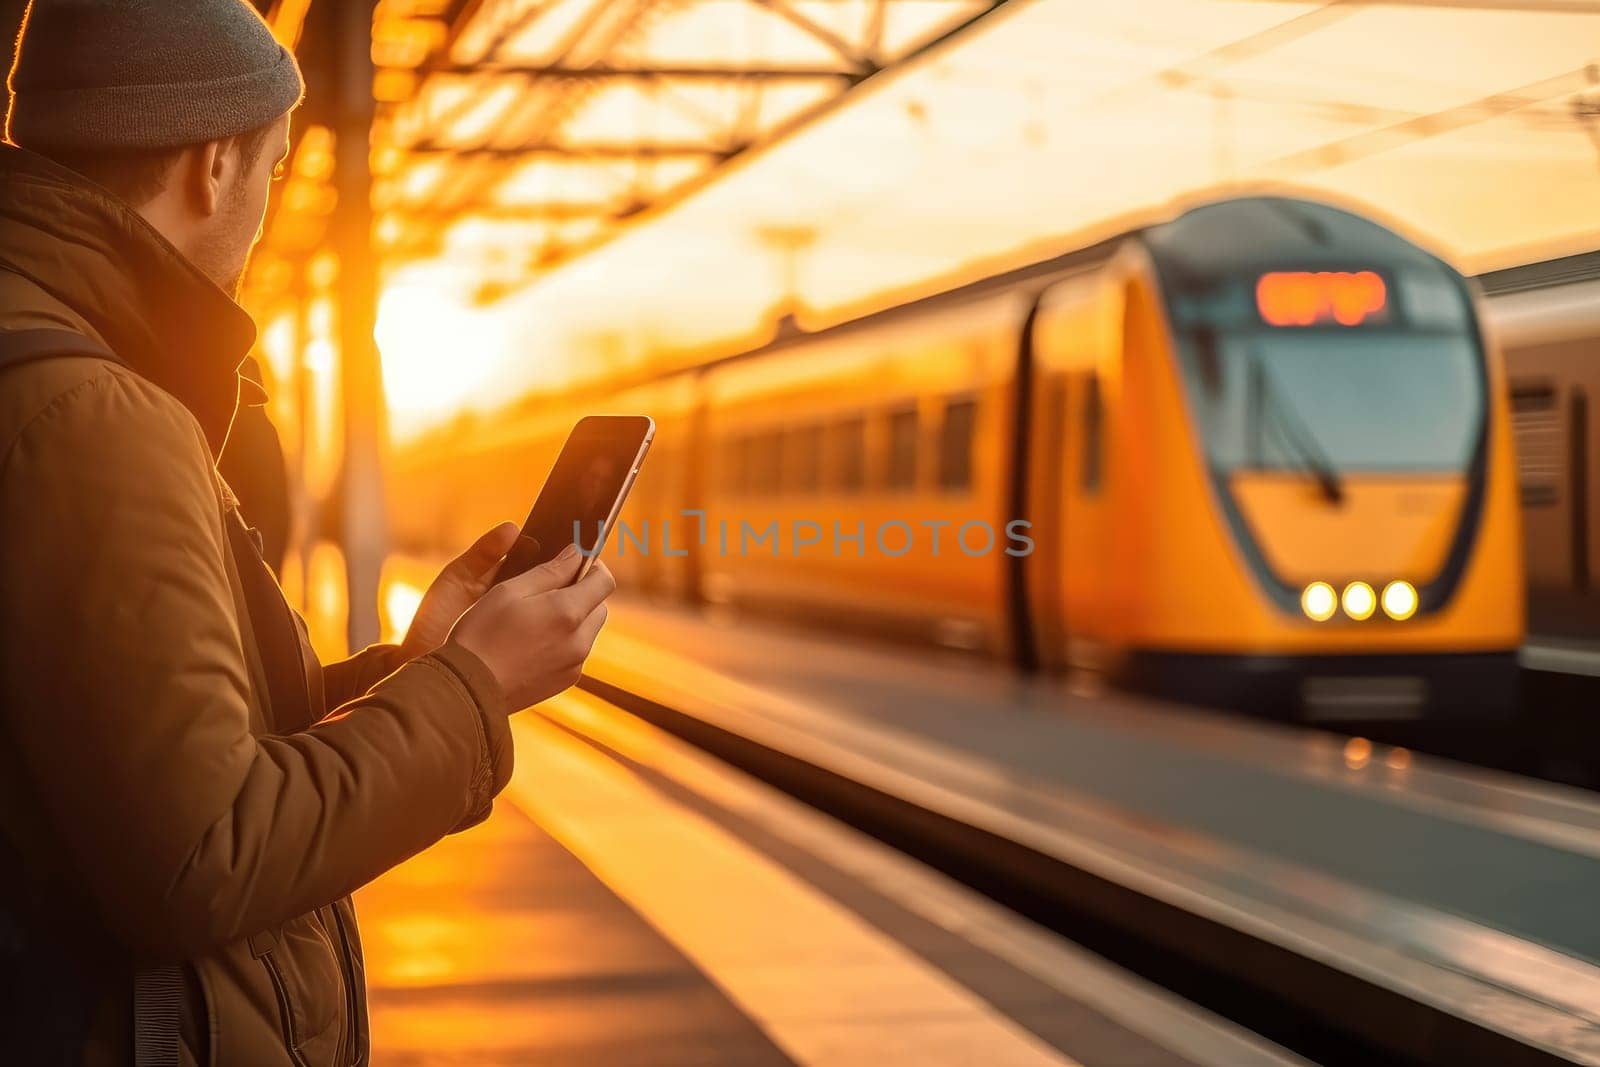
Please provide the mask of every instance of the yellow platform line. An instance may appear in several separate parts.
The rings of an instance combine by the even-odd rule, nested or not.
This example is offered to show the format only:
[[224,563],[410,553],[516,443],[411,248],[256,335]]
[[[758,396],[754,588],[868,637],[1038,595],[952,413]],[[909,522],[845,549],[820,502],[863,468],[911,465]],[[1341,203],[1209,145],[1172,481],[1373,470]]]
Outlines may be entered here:
[[[517,766],[506,795],[673,944],[800,1065],[900,1064],[1006,1067],[1010,1065],[1075,1065],[1073,1061],[995,1010],[980,998],[860,918],[710,821],[664,795],[626,767],[538,715],[525,713],[513,719]],[[554,706],[602,704],[594,696],[574,691],[555,699]]]

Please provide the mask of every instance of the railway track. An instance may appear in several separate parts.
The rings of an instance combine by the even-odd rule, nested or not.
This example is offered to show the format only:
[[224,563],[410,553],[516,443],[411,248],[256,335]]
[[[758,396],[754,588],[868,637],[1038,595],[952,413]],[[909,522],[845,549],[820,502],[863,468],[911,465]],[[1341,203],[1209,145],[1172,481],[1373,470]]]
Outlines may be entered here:
[[[727,691],[690,675],[659,686],[660,666],[631,652],[594,662],[582,688],[902,852],[1146,979],[1309,1060],[1330,1064],[1537,1064],[1600,1060],[1600,968],[1485,923],[1462,920],[1456,905],[1407,899],[1307,865],[1294,855],[1273,856],[1058,791],[1037,789],[1024,771],[975,770],[961,759],[845,733],[840,723],[810,723],[805,730],[774,728],[771,719],[739,705],[752,690]],[[1600,854],[1600,834],[1554,804],[1494,827],[1517,853],[1526,839]],[[1417,840],[1448,837],[1444,824],[1475,817],[1451,798],[1450,782],[1415,802],[1440,817],[1441,828],[1418,827]],[[1363,825],[1382,827],[1413,816],[1378,811],[1348,820],[1351,847],[1359,847]],[[1346,787],[1331,770],[1324,777],[1335,805],[1366,804],[1341,797]],[[1487,809],[1505,808],[1505,800],[1488,799]],[[1399,847],[1373,838],[1371,849]]]

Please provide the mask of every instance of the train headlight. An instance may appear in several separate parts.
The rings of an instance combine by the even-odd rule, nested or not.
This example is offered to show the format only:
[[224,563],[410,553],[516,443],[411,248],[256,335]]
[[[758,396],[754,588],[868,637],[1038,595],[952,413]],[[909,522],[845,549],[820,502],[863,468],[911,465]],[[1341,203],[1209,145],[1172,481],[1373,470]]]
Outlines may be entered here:
[[1342,606],[1347,616],[1356,621],[1363,621],[1371,617],[1377,606],[1377,597],[1371,586],[1365,582],[1355,581],[1346,586],[1342,595]]
[[1397,621],[1403,621],[1410,618],[1416,612],[1418,605],[1418,596],[1414,587],[1408,582],[1401,580],[1390,581],[1384,588],[1381,597],[1382,607],[1386,615]]
[[1304,614],[1313,621],[1322,622],[1331,618],[1337,609],[1338,599],[1334,588],[1326,582],[1314,581],[1306,586],[1302,593],[1301,604]]

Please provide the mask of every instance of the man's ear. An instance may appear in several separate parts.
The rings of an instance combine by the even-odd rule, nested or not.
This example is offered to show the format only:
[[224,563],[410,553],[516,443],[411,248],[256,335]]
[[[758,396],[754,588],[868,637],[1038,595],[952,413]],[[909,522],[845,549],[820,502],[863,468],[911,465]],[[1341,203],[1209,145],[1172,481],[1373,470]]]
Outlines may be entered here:
[[203,216],[210,217],[218,211],[222,203],[222,194],[226,184],[228,162],[226,149],[231,141],[224,139],[195,146],[184,154],[183,166],[185,171],[183,182],[187,199],[194,210]]

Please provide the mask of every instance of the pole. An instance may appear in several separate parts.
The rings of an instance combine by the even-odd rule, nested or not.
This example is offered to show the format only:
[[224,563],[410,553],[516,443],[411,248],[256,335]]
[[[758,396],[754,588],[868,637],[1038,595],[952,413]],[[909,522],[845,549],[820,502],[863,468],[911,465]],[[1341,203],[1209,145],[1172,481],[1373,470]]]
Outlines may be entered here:
[[316,446],[315,399],[309,356],[311,333],[309,322],[310,293],[306,275],[308,264],[304,258],[295,261],[290,297],[292,312],[295,405],[298,417],[298,429],[293,477],[295,512],[299,518],[296,545],[301,574],[300,607],[303,614],[309,614],[311,602],[311,560],[317,537],[318,518],[313,510],[318,506],[310,485],[310,452]]
[[337,316],[344,417],[342,520],[348,608],[347,638],[354,651],[379,639],[378,580],[387,547],[382,465],[384,424],[379,357],[375,340],[377,274],[372,245],[370,138],[374,112],[371,42],[373,7],[371,0],[351,0],[333,6],[331,13],[335,39],[332,50],[336,101],[334,112],[336,209],[330,233],[339,258],[340,297]]

